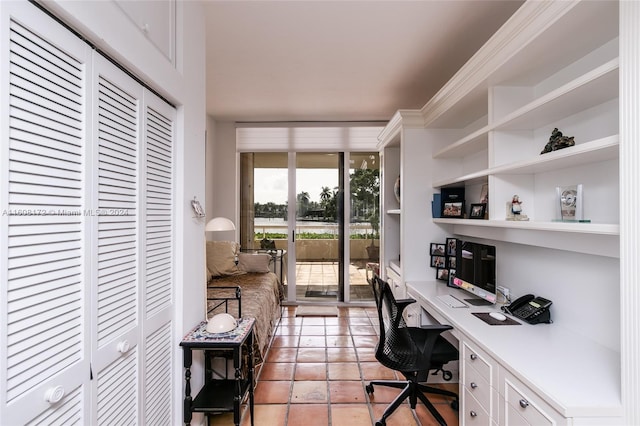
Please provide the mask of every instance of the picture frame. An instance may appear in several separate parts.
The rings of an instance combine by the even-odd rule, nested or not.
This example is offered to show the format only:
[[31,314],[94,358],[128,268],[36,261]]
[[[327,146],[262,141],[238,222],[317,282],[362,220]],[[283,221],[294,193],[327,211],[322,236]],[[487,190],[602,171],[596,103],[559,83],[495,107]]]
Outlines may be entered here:
[[447,267],[451,269],[455,269],[456,267],[456,257],[454,256],[448,256],[447,259]]
[[444,218],[464,218],[464,201],[448,201],[443,203],[443,207],[442,216]]
[[471,204],[470,213],[469,219],[484,219],[486,210],[486,204],[484,203],[479,203],[475,204]]
[[456,269],[449,269],[448,279],[447,286],[456,288],[458,287],[453,284],[456,274]]
[[488,184],[483,184],[481,188],[480,198],[479,203],[486,204],[488,203]]
[[446,266],[446,260],[445,256],[431,256],[431,267],[441,268],[445,268]]
[[445,254],[445,244],[441,243],[431,243],[430,246],[430,255],[433,256],[444,256]]
[[572,222],[575,221],[581,221],[584,219],[583,214],[583,188],[582,184],[560,187],[556,187],[557,205],[557,216],[559,220]]
[[446,255],[449,256],[456,256],[456,245],[457,239],[455,238],[446,238]]
[[436,280],[448,282],[449,280],[449,269],[445,268],[437,268],[436,271]]

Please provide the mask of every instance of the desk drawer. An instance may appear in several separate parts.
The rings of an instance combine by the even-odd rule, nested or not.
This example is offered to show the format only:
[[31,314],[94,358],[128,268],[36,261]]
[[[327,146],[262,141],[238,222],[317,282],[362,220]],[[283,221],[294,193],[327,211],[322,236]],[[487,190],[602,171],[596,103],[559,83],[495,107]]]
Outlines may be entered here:
[[503,385],[504,385],[505,415],[504,425],[530,425],[535,426],[564,425],[568,425],[568,419],[565,418],[535,393],[510,374],[505,373]]
[[465,365],[465,375],[468,367],[472,367],[483,379],[489,383],[489,385],[495,387],[492,378],[494,368],[493,367],[495,364],[491,358],[482,351],[466,340],[464,340],[462,348],[462,358]]
[[468,366],[465,371],[464,380],[464,386],[469,394],[473,395],[486,412],[491,413],[491,403],[492,389],[489,383],[475,368]]
[[478,426],[485,425],[490,426],[493,424],[489,415],[478,401],[471,394],[465,387],[462,407],[462,411],[460,414],[463,426]]

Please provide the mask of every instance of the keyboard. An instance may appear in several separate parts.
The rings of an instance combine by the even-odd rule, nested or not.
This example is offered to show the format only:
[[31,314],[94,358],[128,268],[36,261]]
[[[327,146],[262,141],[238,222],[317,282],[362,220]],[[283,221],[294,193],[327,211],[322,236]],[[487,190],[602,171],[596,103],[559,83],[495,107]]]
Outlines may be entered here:
[[467,305],[458,299],[454,296],[447,294],[448,295],[443,295],[437,296],[437,300],[438,299],[447,305],[453,308],[465,308],[469,306]]

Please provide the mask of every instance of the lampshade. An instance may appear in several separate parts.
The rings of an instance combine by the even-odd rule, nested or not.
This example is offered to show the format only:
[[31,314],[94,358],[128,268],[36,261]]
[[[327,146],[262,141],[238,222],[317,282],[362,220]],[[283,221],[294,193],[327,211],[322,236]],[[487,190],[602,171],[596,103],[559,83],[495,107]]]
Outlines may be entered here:
[[229,219],[222,217],[215,217],[206,224],[205,231],[230,231],[235,230],[235,226],[233,222]]

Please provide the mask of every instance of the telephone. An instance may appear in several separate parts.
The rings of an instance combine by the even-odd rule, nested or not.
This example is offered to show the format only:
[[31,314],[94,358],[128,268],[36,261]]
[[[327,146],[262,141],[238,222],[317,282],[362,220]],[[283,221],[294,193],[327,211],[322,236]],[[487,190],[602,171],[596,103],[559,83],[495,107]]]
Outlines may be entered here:
[[544,323],[552,323],[549,308],[552,305],[551,301],[541,297],[537,297],[531,294],[527,294],[519,298],[508,306],[503,307],[503,310],[508,313],[531,324]]

